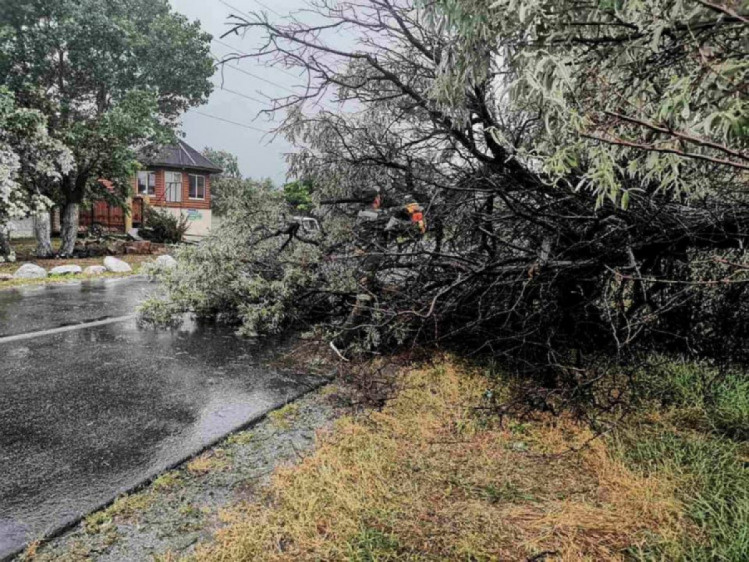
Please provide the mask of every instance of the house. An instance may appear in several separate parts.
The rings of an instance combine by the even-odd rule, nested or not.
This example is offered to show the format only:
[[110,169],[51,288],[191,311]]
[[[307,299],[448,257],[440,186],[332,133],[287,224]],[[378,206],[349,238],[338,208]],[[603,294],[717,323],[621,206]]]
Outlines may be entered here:
[[[130,202],[130,213],[101,199],[80,210],[79,227],[86,230],[95,225],[105,230],[126,232],[133,228],[144,227],[144,209],[149,205],[161,208],[173,214],[186,216],[190,224],[186,237],[200,238],[208,234],[212,225],[211,202],[211,175],[222,173],[222,169],[180,139],[175,145],[165,147],[155,151],[144,151],[140,158],[142,169],[132,180],[133,196]],[[33,219],[29,218],[11,222],[11,237],[16,238],[34,237]],[[53,232],[60,232],[59,209],[54,209],[51,214]],[[105,187],[114,189],[108,180],[100,180]]]
[[146,153],[141,157],[142,169],[133,180],[133,218],[136,218],[139,199],[147,205],[161,208],[178,216],[182,215],[186,216],[190,224],[187,236],[198,237],[207,235],[210,230],[212,221],[211,210],[211,175],[221,173],[222,169],[180,139],[175,145],[165,147],[150,155]]
[[[212,221],[211,208],[211,175],[221,173],[222,169],[180,139],[175,145],[167,146],[157,150],[143,151],[140,157],[141,170],[133,177],[132,190],[133,196],[130,202],[130,212],[126,213],[121,209],[110,205],[105,201],[97,201],[89,209],[81,211],[79,223],[82,228],[98,225],[106,229],[126,231],[144,226],[144,211],[146,206],[158,207],[177,216],[184,215],[189,222],[187,237],[199,238],[207,235],[211,228]],[[107,180],[101,180],[106,186]]]

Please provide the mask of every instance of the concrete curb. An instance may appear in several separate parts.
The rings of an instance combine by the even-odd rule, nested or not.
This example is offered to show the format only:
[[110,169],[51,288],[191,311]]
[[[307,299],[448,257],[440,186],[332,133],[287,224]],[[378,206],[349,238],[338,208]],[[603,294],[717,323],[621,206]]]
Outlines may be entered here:
[[[175,469],[219,444],[230,435],[250,428],[265,420],[270,413],[298,400],[330,383],[334,379],[330,377],[310,375],[302,375],[307,378],[299,390],[288,397],[275,403],[255,416],[239,424],[219,437],[186,454],[177,461],[157,468],[138,483],[132,486],[118,490],[115,494],[86,512],[63,521],[44,535],[34,540],[43,544],[59,536],[72,529],[90,514],[105,509],[113,504],[120,496],[135,493],[147,487],[159,476],[164,473]],[[0,562],[9,562],[24,552],[29,543],[22,547],[0,557]]]

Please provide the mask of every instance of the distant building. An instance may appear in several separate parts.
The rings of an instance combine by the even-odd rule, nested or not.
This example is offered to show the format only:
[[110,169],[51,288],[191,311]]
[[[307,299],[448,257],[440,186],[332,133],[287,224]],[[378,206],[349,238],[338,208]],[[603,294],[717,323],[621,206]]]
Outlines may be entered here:
[[177,215],[185,215],[190,222],[189,236],[205,236],[210,230],[212,222],[211,207],[211,174],[221,173],[222,169],[180,139],[176,145],[163,148],[154,155],[142,157],[141,163],[144,169],[137,174],[133,184],[134,200],[143,199],[148,204],[165,209]]
[[[222,169],[180,139],[175,145],[165,147],[154,152],[144,151],[140,159],[142,170],[132,179],[133,197],[129,202],[130,208],[128,214],[121,208],[109,205],[106,201],[96,201],[88,208],[84,205],[80,212],[79,226],[86,229],[96,225],[106,230],[124,231],[131,226],[137,228],[143,226],[144,210],[147,205],[161,208],[177,216],[185,215],[190,223],[187,237],[201,237],[207,235],[212,225],[211,200],[211,175],[221,173]],[[11,237],[16,238],[34,237],[32,218],[11,222]],[[59,209],[52,211],[52,231],[60,232]],[[102,184],[113,190],[111,183],[101,179]]]
[[[222,173],[220,168],[186,143],[180,140],[174,146],[168,146],[154,152],[144,151],[139,159],[143,169],[132,179],[133,198],[130,203],[130,221],[135,229],[143,226],[145,207],[149,205],[161,208],[177,216],[184,215],[190,223],[187,237],[201,237],[207,235],[212,225],[211,200],[211,174]],[[89,227],[95,224],[109,230],[125,230],[127,226],[127,215],[121,209],[110,206],[106,201],[96,201],[90,209],[81,211],[80,222],[81,227]]]

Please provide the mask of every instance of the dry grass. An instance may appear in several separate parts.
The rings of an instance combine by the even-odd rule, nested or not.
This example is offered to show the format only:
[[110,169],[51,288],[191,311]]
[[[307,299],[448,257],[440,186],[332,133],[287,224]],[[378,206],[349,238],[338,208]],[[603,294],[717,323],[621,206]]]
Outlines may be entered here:
[[223,449],[215,449],[198,456],[187,463],[186,468],[191,475],[198,476],[205,475],[209,473],[227,470],[232,466]]
[[41,545],[41,541],[37,540],[29,544],[21,555],[20,558],[21,561],[25,562],[34,560],[36,556]]
[[332,431],[319,435],[316,451],[297,465],[276,471],[264,503],[248,503],[221,514],[226,527],[193,555],[195,560],[525,560],[535,556],[545,560],[623,560],[627,550],[645,543],[652,535],[668,538],[682,533],[682,507],[674,498],[674,483],[636,475],[608,453],[602,441],[594,441],[579,454],[564,454],[570,446],[584,444],[592,437],[587,429],[568,420],[540,419],[530,423],[509,422],[500,427],[495,419],[481,416],[475,407],[480,405],[489,381],[447,359],[437,367],[421,369],[402,375],[400,392],[382,411],[341,418]]

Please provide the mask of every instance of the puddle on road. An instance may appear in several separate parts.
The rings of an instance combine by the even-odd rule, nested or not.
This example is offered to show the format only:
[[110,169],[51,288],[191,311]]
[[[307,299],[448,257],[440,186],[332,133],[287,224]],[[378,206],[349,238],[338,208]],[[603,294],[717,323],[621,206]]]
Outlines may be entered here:
[[234,336],[231,331],[217,328],[200,328],[189,322],[170,332],[139,328],[133,320],[119,323],[44,336],[21,342],[0,344],[0,558],[7,553],[76,518],[208,444],[271,407],[299,396],[317,381],[309,377],[287,376],[267,365],[285,349],[279,344],[261,346]]

